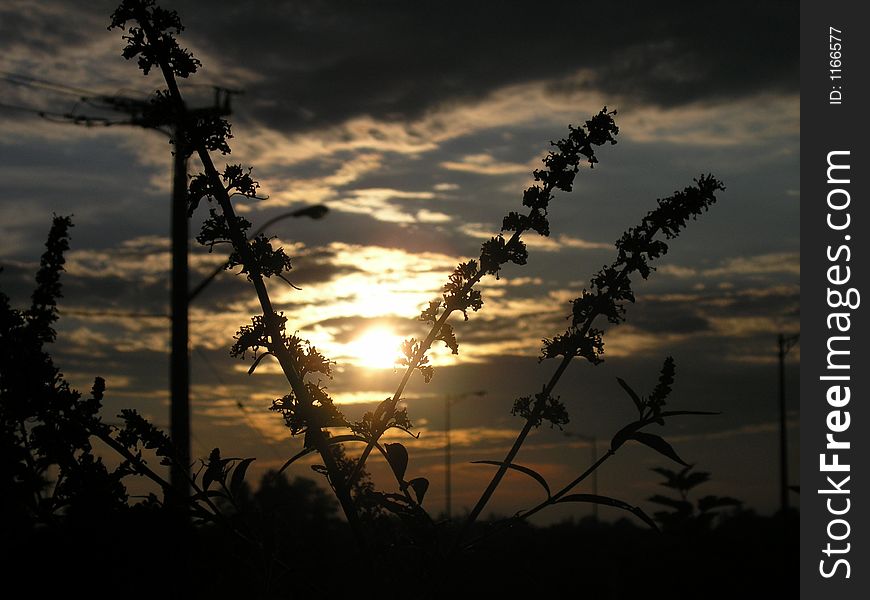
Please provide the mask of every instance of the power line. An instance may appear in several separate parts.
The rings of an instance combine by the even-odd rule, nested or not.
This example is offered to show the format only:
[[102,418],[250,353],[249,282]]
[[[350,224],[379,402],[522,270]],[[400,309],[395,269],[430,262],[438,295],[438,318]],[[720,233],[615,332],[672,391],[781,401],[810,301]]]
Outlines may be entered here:
[[96,126],[133,125],[132,121],[126,120],[114,120],[103,117],[94,117],[81,115],[77,115],[71,112],[63,113],[56,112],[39,109],[31,106],[26,106],[11,104],[0,101],[0,108],[33,114],[51,122],[77,124],[75,125]]
[[[0,107],[30,113],[52,122],[70,123],[78,125],[97,126],[133,125],[156,130],[167,133],[162,127],[169,124],[156,122],[154,118],[148,114],[151,104],[147,96],[136,98],[117,94],[105,94],[28,75],[0,70],[0,81],[32,89],[76,96],[78,100],[71,111],[63,112],[45,110],[32,106],[24,106],[0,102]],[[188,110],[188,114],[231,114],[230,99],[232,95],[242,94],[243,91],[222,86],[203,84],[191,84],[197,87],[210,87],[214,92],[214,106],[209,108]],[[75,112],[80,103],[98,110],[124,113],[131,116],[129,120],[115,120],[105,117],[78,114]]]
[[189,120],[202,117],[215,118],[231,114],[230,98],[234,91],[214,86],[214,106],[192,109],[182,108],[181,113],[157,115],[150,114],[151,103],[139,99],[95,94],[87,90],[43,80],[27,75],[4,73],[7,81],[15,82],[35,88],[40,86],[64,93],[74,92],[83,96],[79,100],[92,106],[95,101],[109,110],[126,114],[130,120],[117,123],[102,117],[90,117],[71,113],[58,115],[35,109],[31,111],[43,118],[60,120],[88,126],[98,123],[103,125],[118,124],[135,125],[173,135],[176,141],[173,165],[170,229],[171,253],[170,290],[171,322],[170,335],[170,436],[179,452],[181,461],[170,473],[171,482],[179,494],[189,494],[189,470],[187,466],[190,455],[189,356],[188,245],[189,235],[187,209],[188,157],[183,148],[178,147]]
[[95,96],[100,94],[93,91],[43,79],[24,74],[16,73],[0,70],[0,79],[12,84],[26,87],[47,89],[58,93],[79,96]]

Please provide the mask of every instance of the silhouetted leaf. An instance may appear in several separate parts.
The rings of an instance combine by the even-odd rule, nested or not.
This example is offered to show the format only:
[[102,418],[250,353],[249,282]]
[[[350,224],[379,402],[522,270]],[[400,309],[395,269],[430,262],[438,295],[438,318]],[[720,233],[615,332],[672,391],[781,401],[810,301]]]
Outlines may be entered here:
[[681,513],[685,513],[688,514],[692,512],[692,504],[686,500],[676,499],[660,495],[655,495],[647,499],[649,501],[658,504],[670,507]]
[[682,480],[682,489],[688,490],[709,480],[710,476],[709,472],[696,472],[686,475]]
[[251,463],[256,459],[254,458],[246,458],[237,464],[233,472],[229,488],[233,494],[237,494],[243,485],[246,472]]
[[400,425],[395,424],[391,424],[385,429],[389,429],[393,428],[398,429],[406,433],[411,437],[418,440],[420,436],[419,432],[415,434],[405,427]]
[[643,402],[640,398],[628,384],[621,378],[617,378],[618,382],[621,386],[631,398],[639,411],[643,411]]
[[403,481],[408,463],[408,452],[402,444],[398,443],[387,443],[385,446],[386,457],[398,481]]
[[611,450],[615,452],[620,447],[629,439],[632,434],[642,427],[649,423],[645,421],[635,421],[625,426],[614,435],[611,442]]
[[574,502],[579,502],[599,504],[617,508],[631,512],[646,523],[652,528],[658,531],[658,527],[654,521],[640,508],[631,505],[623,501],[604,496],[592,494],[571,494],[560,499],[557,503]]
[[191,496],[191,501],[196,501],[203,500],[207,498],[226,498],[226,494],[224,492],[216,490],[210,490],[208,491],[204,491]]
[[378,505],[403,518],[416,516],[419,509],[415,506],[403,495],[394,493],[370,492],[363,497],[365,502]]
[[[327,445],[331,445],[353,441],[367,443],[367,440],[361,436],[348,434],[348,435],[335,436],[328,439],[327,441]],[[280,474],[294,462],[306,455],[316,451],[316,449],[312,447],[307,447],[302,450],[292,457],[282,465],[278,472]]]
[[332,445],[354,441],[359,442],[366,443],[369,441],[359,435],[348,434],[344,435],[330,437],[327,441],[327,445]]
[[421,478],[415,478],[408,482],[408,484],[414,491],[418,503],[421,504],[429,486],[429,482],[428,479],[420,477]]
[[216,480],[220,480],[223,474],[223,461],[221,460],[219,448],[214,448],[210,454],[207,466],[202,478],[202,490],[207,491],[212,482]]
[[287,468],[294,462],[300,458],[315,451],[314,448],[304,448],[302,450],[292,457],[285,462],[278,471],[279,474],[283,472]]
[[[507,464],[507,468],[523,473],[535,479],[544,489],[549,499],[551,496],[551,492],[548,484],[543,476],[530,468],[511,463]],[[472,461],[472,464],[486,464],[496,466],[501,466],[505,464],[504,462],[487,460],[482,460],[480,461]]]
[[375,410],[373,414],[373,421],[378,422],[386,411],[393,399],[392,397],[387,397],[385,400],[381,401]]
[[626,439],[632,439],[640,442],[652,448],[671,459],[683,465],[688,466],[688,463],[684,462],[677,454],[671,445],[659,436],[643,432],[635,432]]
[[653,467],[651,470],[660,474],[664,477],[669,481],[672,481],[678,478],[680,476],[676,472],[666,468],[660,467]]
[[264,352],[256,357],[253,363],[248,371],[248,375],[252,375],[255,370],[263,358],[273,354],[270,352]]

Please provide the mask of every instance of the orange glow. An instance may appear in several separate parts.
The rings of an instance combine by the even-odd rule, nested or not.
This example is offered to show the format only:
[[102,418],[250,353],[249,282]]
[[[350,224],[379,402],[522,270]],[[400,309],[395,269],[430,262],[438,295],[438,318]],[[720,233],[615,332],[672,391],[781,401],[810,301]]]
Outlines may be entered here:
[[397,361],[401,356],[401,344],[404,339],[385,327],[378,327],[367,331],[350,343],[345,346],[345,352],[354,363],[368,368],[383,369],[390,369],[394,367]]

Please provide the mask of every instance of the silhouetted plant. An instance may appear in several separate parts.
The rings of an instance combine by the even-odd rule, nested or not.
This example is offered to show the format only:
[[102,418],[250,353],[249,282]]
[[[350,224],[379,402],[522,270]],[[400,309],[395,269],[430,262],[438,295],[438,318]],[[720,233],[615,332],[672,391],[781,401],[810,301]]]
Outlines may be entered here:
[[[233,197],[256,198],[258,187],[251,168],[233,164],[217,169],[210,152],[230,153],[231,126],[223,119],[187,111],[177,80],[195,74],[201,63],[175,40],[183,28],[177,13],[158,7],[153,0],[124,0],[112,16],[110,27],[125,30],[123,57],[136,60],[145,75],[158,69],[168,87],[155,93],[149,113],[157,121],[174,123],[173,152],[198,156],[204,171],[191,177],[187,205],[191,216],[203,200],[213,203],[196,239],[210,249],[225,244],[230,248],[226,269],[238,267],[254,287],[263,312],[238,328],[230,353],[242,359],[252,357],[251,374],[267,356],[278,362],[290,388],[271,404],[293,434],[303,436],[303,448],[253,494],[244,478],[254,458],[226,458],[217,447],[189,476],[190,497],[178,498],[165,478],[149,464],[152,454],[166,467],[178,460],[170,439],[135,411],[123,410],[119,428],[103,424],[99,414],[106,382],[97,377],[88,399],[68,387],[43,347],[53,341],[69,218],[55,218],[29,310],[17,312],[0,293],[0,423],[2,507],[24,527],[68,517],[78,511],[123,511],[131,509],[123,478],[130,475],[147,476],[163,490],[164,499],[152,494],[141,506],[155,510],[184,508],[196,523],[218,525],[258,552],[264,563],[292,570],[275,552],[280,543],[268,529],[271,517],[264,517],[268,493],[289,492],[282,472],[302,456],[316,453],[322,463],[313,467],[330,485],[364,557],[371,547],[403,553],[412,575],[454,551],[477,544],[481,538],[469,539],[473,526],[508,470],[534,478],[547,495],[541,503],[494,525],[483,538],[522,522],[547,507],[566,502],[597,503],[629,511],[652,527],[656,524],[639,508],[609,497],[570,492],[630,440],[636,441],[687,467],[673,479],[682,499],[652,498],[703,521],[733,499],[707,497],[698,502],[698,517],[686,497],[692,480],[688,466],[665,439],[646,430],[672,417],[713,413],[664,409],[674,380],[675,362],[666,358],[657,384],[647,397],[639,395],[622,378],[617,381],[637,409],[637,416],[616,432],[606,453],[568,484],[554,492],[542,474],[514,462],[529,433],[545,422],[557,428],[569,422],[568,404],[553,392],[575,356],[597,365],[604,360],[604,331],[595,326],[600,317],[613,325],[624,322],[626,305],[634,301],[632,277],[648,278],[654,268],[650,263],[668,252],[667,242],[712,204],[724,186],[712,175],[701,175],[693,184],[664,199],[616,242],[617,257],[590,278],[590,287],[574,300],[566,331],[543,340],[540,360],[557,359],[558,363],[548,382],[515,400],[511,413],[525,421],[504,459],[477,462],[498,468],[460,529],[439,527],[422,506],[430,483],[424,476],[406,479],[410,458],[405,444],[380,442],[385,432],[395,428],[414,436],[407,409],[398,407],[410,378],[418,371],[426,383],[435,375],[427,355],[433,343],[442,342],[456,355],[460,345],[449,317],[461,312],[464,321],[483,307],[484,297],[475,287],[485,276],[500,277],[506,264],[525,265],[528,255],[524,234],[549,235],[548,209],[556,191],[570,192],[582,164],[597,165],[596,148],[616,144],[615,112],[605,108],[554,144],[521,200],[527,211],[507,213],[500,232],[482,245],[479,258],[460,263],[450,275],[440,294],[417,318],[429,331],[403,343],[399,362],[405,369],[394,393],[354,423],[339,411],[321,381],[332,376],[332,362],[303,338],[287,333],[287,318],[273,307],[265,280],[274,277],[290,284],[291,257],[262,233],[247,239],[251,223],[234,212]],[[378,491],[366,474],[366,462],[374,450],[385,458],[397,483],[395,490]],[[91,438],[99,439],[121,456],[120,466],[110,471],[94,453]],[[357,458],[347,456],[345,444],[360,443],[363,449]],[[382,560],[377,572],[386,576],[391,567]],[[326,516],[322,527],[332,528],[331,516]],[[324,513],[329,503],[318,497]]]
[[707,529],[712,526],[717,517],[721,516],[720,510],[728,508],[739,509],[743,503],[733,497],[709,495],[699,498],[694,504],[689,498],[690,492],[697,486],[709,481],[711,473],[702,471],[693,471],[694,465],[688,465],[679,471],[658,467],[651,469],[666,479],[660,484],[678,493],[678,498],[656,494],[650,497],[649,501],[669,508],[671,510],[655,512],[654,516],[666,530]]
[[61,295],[60,276],[64,262],[63,252],[68,249],[68,231],[72,224],[68,217],[55,217],[40,264],[30,307],[22,311],[11,307],[7,296],[0,291],[0,515],[8,525],[17,528],[27,528],[39,523],[48,524],[68,514],[79,512],[124,510],[127,506],[127,493],[120,480],[131,472],[129,464],[123,463],[116,470],[110,470],[94,453],[90,437],[94,429],[103,428],[98,415],[105,386],[104,380],[96,378],[89,398],[84,398],[67,383],[44,347],[55,341],[56,333],[53,327],[58,318],[57,301]]
[[[118,415],[123,425],[114,426],[103,423],[100,415],[106,384],[104,378],[96,377],[89,398],[70,387],[46,350],[45,345],[55,341],[56,333],[53,327],[58,318],[57,302],[61,295],[60,277],[65,260],[63,254],[69,247],[69,228],[73,225],[69,217],[55,217],[37,275],[30,308],[23,311],[12,308],[6,295],[0,292],[0,440],[2,447],[1,481],[3,514],[26,526],[49,523],[80,511],[96,514],[111,510],[126,510],[129,496],[122,480],[131,474],[149,477],[166,492],[171,493],[170,484],[150,466],[146,454],[154,454],[163,466],[172,466],[176,453],[168,436],[146,420],[135,410],[125,409]],[[207,463],[203,463],[202,476],[194,475],[191,482],[196,493],[189,505],[196,517],[207,520],[219,518],[210,499],[220,496],[232,501],[232,490],[238,488],[252,459],[222,459],[216,448]],[[94,452],[92,438],[97,438],[117,452],[122,459],[118,467],[110,470]],[[150,496],[148,503],[155,506],[163,504],[156,496]],[[221,490],[209,490],[216,483]]]
[[[191,215],[202,200],[217,203],[219,211],[212,208],[196,240],[210,248],[225,243],[233,248],[226,268],[238,266],[254,287],[263,312],[238,330],[231,353],[241,358],[253,354],[252,372],[266,355],[277,360],[289,384],[289,393],[274,401],[272,409],[281,414],[293,435],[304,435],[303,450],[285,463],[284,469],[305,454],[317,452],[324,464],[316,467],[331,485],[362,551],[368,546],[360,515],[361,507],[375,505],[393,513],[424,538],[430,538],[434,524],[422,506],[429,483],[425,478],[405,479],[410,457],[401,443],[380,444],[380,439],[390,427],[411,432],[407,411],[398,407],[411,376],[418,371],[427,383],[435,373],[427,354],[433,343],[441,341],[456,355],[460,347],[449,317],[458,311],[465,319],[483,307],[483,296],[474,286],[487,274],[498,278],[505,264],[525,265],[528,253],[521,236],[530,231],[547,237],[551,231],[547,212],[556,190],[570,192],[582,162],[595,167],[597,147],[616,143],[615,112],[603,109],[580,127],[569,127],[568,136],[556,142],[544,160],[544,168],[533,172],[536,183],[522,194],[526,213],[510,212],[503,220],[502,231],[483,244],[479,259],[460,263],[450,276],[440,298],[432,301],[418,319],[430,326],[427,335],[404,342],[400,362],[406,369],[394,393],[356,423],[349,422],[337,408],[318,378],[332,376],[330,361],[307,342],[286,332],[287,318],[273,307],[264,279],[272,277],[284,279],[292,267],[290,258],[266,236],[245,237],[252,224],[235,213],[232,196],[255,197],[258,186],[250,168],[230,164],[221,171],[215,166],[210,151],[229,153],[230,126],[225,120],[187,112],[178,81],[195,73],[201,64],[189,51],[180,47],[175,36],[183,29],[177,13],[157,7],[152,0],[124,0],[112,16],[111,27],[125,30],[124,58],[136,58],[144,74],[159,68],[168,89],[156,92],[152,108],[165,121],[177,123],[173,151],[198,156],[205,170],[191,179],[189,205]],[[707,413],[661,410],[673,382],[674,361],[666,360],[657,388],[644,400],[619,380],[635,403],[639,416],[616,434],[606,455],[555,495],[541,475],[513,462],[531,430],[546,421],[557,427],[569,422],[568,409],[553,390],[572,359],[580,356],[594,365],[603,362],[603,331],[593,326],[599,316],[616,325],[624,320],[625,304],[634,301],[632,278],[636,273],[645,280],[654,268],[649,263],[667,253],[667,242],[716,201],[715,193],[725,187],[712,175],[702,175],[693,184],[665,199],[616,242],[617,258],[590,279],[590,288],[573,301],[569,328],[563,333],[544,340],[541,359],[560,359],[552,378],[537,392],[517,399],[512,412],[526,421],[504,460],[483,462],[499,466],[494,477],[472,510],[454,546],[459,546],[509,469],[531,475],[547,492],[546,502],[517,516],[522,519],[556,502],[595,502],[627,509],[653,524],[638,508],[607,497],[568,493],[627,441],[636,440],[685,465],[665,439],[641,430],[670,416]],[[355,494],[351,490],[363,475],[367,459],[375,449],[386,459],[396,479],[398,491]],[[351,462],[338,460],[333,447],[353,442],[366,444],[359,458]],[[350,434],[331,435],[329,429],[350,429]]]

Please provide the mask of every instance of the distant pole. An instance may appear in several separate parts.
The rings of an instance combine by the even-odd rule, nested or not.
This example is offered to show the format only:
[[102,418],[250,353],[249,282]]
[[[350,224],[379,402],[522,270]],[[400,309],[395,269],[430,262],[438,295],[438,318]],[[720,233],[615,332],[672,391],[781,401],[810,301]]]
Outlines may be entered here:
[[779,386],[779,425],[780,433],[779,440],[780,462],[780,502],[781,512],[785,515],[789,508],[787,445],[786,403],[785,388],[785,357],[788,352],[799,340],[799,334],[788,336],[778,334],[778,364]]

